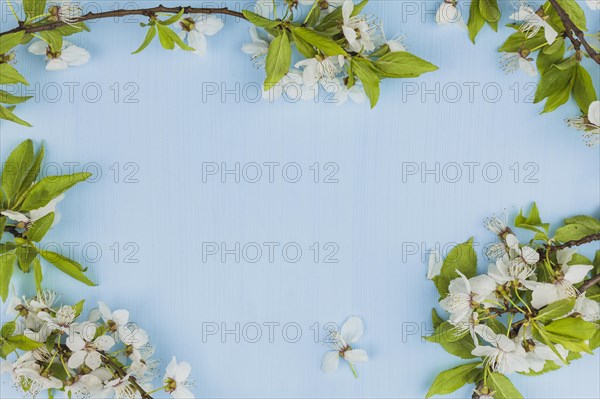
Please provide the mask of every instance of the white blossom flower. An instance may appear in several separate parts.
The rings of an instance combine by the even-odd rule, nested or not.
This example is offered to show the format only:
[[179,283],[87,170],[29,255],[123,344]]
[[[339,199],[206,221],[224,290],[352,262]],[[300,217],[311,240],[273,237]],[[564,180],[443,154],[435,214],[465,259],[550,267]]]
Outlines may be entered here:
[[104,322],[109,332],[116,334],[119,339],[121,330],[125,328],[129,322],[129,311],[124,309],[120,309],[113,311],[103,302],[98,302],[98,307],[97,312],[95,311],[90,312],[90,321],[94,322],[99,320],[101,318]]
[[130,329],[127,327],[122,327],[119,331],[119,336],[124,345],[126,345],[125,352],[132,360],[137,361],[141,360],[142,356],[140,351],[148,344],[149,338],[146,332],[142,329],[137,327]]
[[252,42],[243,44],[241,50],[245,53],[250,55],[255,67],[260,67],[264,66],[265,62],[265,58],[268,52],[269,44],[268,42],[260,37],[256,28],[253,24],[249,29],[250,37],[251,35]]
[[82,8],[80,4],[69,1],[62,1],[60,5],[55,7],[52,11],[58,20],[66,23],[70,25],[74,24],[78,18],[82,16]]
[[461,27],[466,28],[461,12],[456,6],[457,0],[445,0],[440,5],[436,13],[436,22],[439,24],[456,24]]
[[104,398],[113,396],[118,399],[133,399],[138,398],[138,392],[136,388],[131,384],[130,375],[128,374],[121,378],[117,378],[109,381],[105,383],[103,390],[100,392],[99,397]]
[[178,399],[194,399],[193,393],[186,387],[188,384],[187,380],[189,377],[191,370],[189,363],[185,362],[178,363],[175,356],[174,356],[167,367],[164,379],[166,386],[165,390],[170,393],[173,398]]
[[327,373],[335,371],[339,366],[339,358],[341,357],[351,365],[357,363],[368,362],[368,356],[365,350],[361,349],[353,349],[350,345],[356,343],[362,336],[364,331],[362,319],[354,316],[348,319],[342,326],[341,333],[336,331],[331,331],[325,343],[336,350],[326,352],[322,359],[321,370]]
[[564,359],[568,356],[569,351],[560,344],[555,344],[554,347],[560,355],[559,357],[549,346],[535,340],[534,340],[530,325],[527,327],[521,327],[515,341],[519,345],[523,346],[525,348],[526,354],[525,358],[530,369],[535,372],[540,372],[545,366],[547,361],[552,361],[558,364],[562,364]]
[[427,278],[430,280],[439,275],[441,271],[443,265],[443,261],[439,252],[435,249],[430,252],[428,264],[428,269]]
[[341,105],[345,103],[350,99],[354,102],[358,104],[365,103],[368,99],[364,91],[362,83],[358,80],[356,80],[354,85],[349,89],[347,87],[341,79],[337,79],[333,81],[335,86],[339,89],[335,91],[333,99],[337,105]]
[[335,78],[336,74],[340,72],[345,60],[343,56],[325,57],[318,55],[314,58],[306,59],[300,61],[295,64],[296,68],[303,68],[303,80],[305,85],[310,86],[322,80],[332,80]]
[[537,76],[537,71],[532,63],[533,59],[531,58],[527,58],[528,54],[528,50],[524,50],[520,52],[511,52],[503,53],[500,59],[500,63],[502,70],[508,73],[512,73],[520,69],[526,73],[530,76]]
[[314,84],[310,86],[305,85],[303,79],[302,74],[298,69],[292,68],[288,72],[281,80],[268,90],[262,92],[263,99],[270,101],[274,101],[281,97],[285,93],[288,98],[293,101],[301,99],[304,100],[314,99],[318,92],[318,84]]
[[68,41],[64,40],[62,49],[60,51],[56,51],[50,48],[47,43],[41,40],[39,40],[32,43],[28,48],[29,52],[36,55],[45,55],[47,63],[45,68],[48,70],[54,71],[67,69],[70,66],[77,66],[85,64],[89,61],[90,55],[88,51],[83,48],[79,47]]
[[382,45],[387,45],[390,52],[399,52],[406,51],[407,47],[405,43],[406,39],[406,36],[402,34],[397,34],[388,40],[386,36],[384,27],[383,22],[381,22],[379,28],[381,35],[381,43],[377,43],[377,45],[384,44]]
[[12,362],[8,360],[2,362],[0,366],[0,373],[3,374],[7,373],[11,375],[13,382],[17,385],[19,385],[24,375],[30,375],[33,373],[37,373],[36,363],[31,352],[26,352],[16,360]]
[[79,377],[73,384],[64,386],[65,391],[69,397],[88,398],[92,398],[97,397],[103,389],[103,383],[99,378],[92,374],[87,374]]
[[538,15],[535,10],[527,5],[525,1],[521,1],[518,11],[514,13],[509,18],[516,21],[522,21],[524,22],[519,29],[529,38],[531,38],[537,34],[541,28],[543,28],[546,40],[548,44],[552,44],[557,38],[558,34],[546,21],[542,16]]
[[581,316],[583,320],[590,322],[595,322],[600,320],[600,303],[594,300],[590,299],[585,296],[585,292],[578,296],[572,313],[577,313]]
[[351,50],[357,52],[368,51],[372,51],[376,48],[373,42],[373,30],[367,20],[366,16],[362,15],[351,16],[354,9],[354,3],[350,0],[346,0],[342,6],[343,23],[342,30]]
[[453,324],[459,324],[468,321],[471,317],[474,308],[476,308],[481,304],[486,305],[485,301],[491,297],[496,288],[496,283],[492,278],[486,275],[478,275],[468,280],[462,272],[456,270],[460,277],[451,281],[448,288],[449,292],[447,296],[440,301],[440,306],[445,310],[450,313],[449,322]]
[[54,212],[54,218],[52,226],[55,226],[60,220],[61,216],[56,210],[56,205],[66,197],[63,193],[50,201],[44,206],[30,211],[28,215],[22,213],[17,211],[7,210],[0,212],[3,215],[14,221],[24,223],[28,228],[37,221],[50,213]]
[[508,231],[507,222],[507,216],[505,212],[501,215],[503,216],[493,215],[485,220],[484,227],[488,230],[497,235],[502,235]]
[[478,345],[471,351],[472,355],[484,358],[486,362],[493,370],[502,374],[510,374],[514,372],[528,372],[529,366],[525,358],[526,353],[523,347],[517,344],[505,335],[501,334],[495,334],[492,329],[485,325],[477,325],[475,330],[479,336],[493,346],[484,346]]
[[97,328],[92,322],[86,322],[76,326],[78,333],[70,336],[67,340],[67,347],[73,352],[68,361],[68,367],[76,369],[84,364],[92,370],[98,369],[102,364],[102,356],[100,352],[105,352],[111,349],[115,344],[114,339],[108,335],[102,335],[94,339]]
[[600,10],[600,0],[586,0],[586,3],[590,9],[597,11]]
[[206,36],[211,36],[216,34],[223,28],[224,24],[221,19],[214,15],[197,15],[199,16],[188,17],[180,21],[180,25],[182,29],[178,36],[183,40],[187,40],[188,45],[194,49],[194,53],[201,56],[205,56],[207,49],[207,43]]
[[518,240],[513,234],[507,234],[504,240],[506,246],[509,250],[502,257],[497,259],[495,263],[489,265],[488,273],[498,284],[502,285],[514,281],[523,282],[535,274],[535,266],[539,260],[539,253],[532,248],[527,246],[520,247]]
[[537,310],[551,303],[570,297],[576,297],[578,292],[574,285],[582,282],[585,278],[589,271],[593,269],[593,265],[568,265],[576,251],[570,248],[557,251],[557,260],[562,269],[556,274],[554,283],[543,283],[535,281],[528,281],[524,282],[525,286],[532,290],[532,304]]
[[589,146],[599,145],[600,141],[600,101],[594,101],[589,105],[587,115],[574,118],[568,118],[566,121],[569,126],[578,130],[585,132],[584,137],[587,141]]
[[55,331],[59,331],[65,334],[71,334],[71,326],[76,318],[76,314],[75,309],[71,306],[65,305],[56,311],[54,318],[48,312],[44,311],[39,312],[37,316],[42,320],[47,323],[47,330],[50,332]]

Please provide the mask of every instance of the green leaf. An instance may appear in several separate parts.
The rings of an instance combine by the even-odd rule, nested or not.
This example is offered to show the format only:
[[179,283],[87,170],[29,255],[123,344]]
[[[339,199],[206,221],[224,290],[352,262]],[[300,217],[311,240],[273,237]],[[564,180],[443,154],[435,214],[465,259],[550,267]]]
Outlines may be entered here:
[[559,63],[563,58],[565,51],[565,45],[564,38],[558,37],[552,45],[547,46],[543,48],[543,50],[539,52],[536,62],[537,67],[540,73],[544,74],[543,73],[554,64]]
[[154,25],[150,25],[144,40],[138,49],[133,52],[131,54],[135,54],[139,53],[145,49],[152,41],[156,35],[156,26]]
[[6,104],[13,105],[21,103],[26,101],[31,98],[33,97],[31,96],[16,96],[2,90],[0,90],[0,102]]
[[4,232],[4,229],[7,219],[5,216],[0,216],[0,241],[2,238],[2,236]]
[[39,34],[48,44],[54,51],[61,51],[63,44],[63,38],[59,31],[53,30],[47,30],[39,33]]
[[36,292],[38,292],[42,291],[42,286],[43,276],[41,264],[41,263],[38,256],[32,262],[33,266],[35,283],[36,287]]
[[531,50],[538,48],[547,42],[543,33],[541,29],[534,37],[528,38],[522,31],[518,31],[509,36],[502,46],[499,49],[500,52],[518,52],[523,49]]
[[470,7],[470,11],[469,18],[467,24],[470,40],[475,44],[475,39],[477,35],[482,28],[485,24],[485,20],[481,14],[479,7],[479,0],[472,0]]
[[82,312],[84,307],[85,301],[86,300],[82,300],[73,305],[73,309],[75,310],[76,317],[78,317]]
[[11,64],[7,63],[0,63],[0,84],[4,85],[7,84],[15,84],[20,83],[28,85],[27,81]]
[[575,78],[575,74],[573,73],[568,83],[565,87],[559,89],[554,93],[549,96],[546,102],[542,113],[545,113],[553,111],[560,106],[564,104],[569,100],[574,82]]
[[314,47],[307,42],[303,39],[301,37],[297,36],[294,30],[292,30],[292,37],[298,51],[301,54],[308,59],[313,58],[314,58],[317,53],[317,52]]
[[541,309],[535,319],[545,324],[546,324],[554,319],[564,316],[570,312],[574,307],[576,302],[575,298],[568,298],[555,302]]
[[437,329],[444,321],[438,314],[435,308],[433,308],[432,311],[432,323],[434,328]]
[[14,149],[9,156],[4,164],[1,179],[1,188],[8,201],[7,206],[8,207],[13,204],[17,197],[20,187],[27,175],[27,173],[33,162],[34,155],[33,148],[33,144],[31,140],[25,140]]
[[375,62],[375,65],[381,77],[396,78],[402,78],[417,77],[424,73],[434,71],[438,69],[438,67],[418,57],[407,52],[392,52],[384,55]]
[[291,48],[288,36],[286,32],[282,32],[270,43],[266,61],[266,78],[264,84],[264,90],[267,91],[277,84],[289,71],[291,60]]
[[30,351],[42,347],[44,343],[39,343],[23,335],[16,335],[18,336],[13,336],[7,339],[7,341],[14,345],[18,349],[25,351]]
[[182,49],[188,51],[193,51],[194,49],[183,42],[179,36],[170,28],[166,26],[160,24],[156,25],[160,42],[163,48],[170,50],[174,49],[176,44]]
[[587,31],[586,19],[585,14],[583,10],[576,1],[570,0],[557,0],[560,5],[569,16],[572,21],[579,29],[583,31]]
[[70,175],[56,176],[49,176],[42,179],[33,186],[27,194],[19,210],[26,210],[28,211],[40,208],[48,204],[51,200],[55,198],[78,183],[84,181],[90,177],[92,173],[83,172]]
[[567,318],[557,320],[547,325],[545,329],[548,332],[559,335],[580,340],[590,340],[598,328],[596,324],[588,322],[578,318],[569,317]]
[[16,255],[15,251],[9,251],[11,252],[6,252],[0,255],[0,297],[4,303],[8,296],[9,291],[9,287],[13,272],[16,259]]
[[24,245],[22,246],[18,246],[16,249],[17,258],[19,267],[24,273],[28,273],[30,265],[34,258],[37,257],[37,251],[35,248],[28,246]]
[[439,343],[447,352],[455,356],[465,359],[472,359],[477,357],[471,354],[475,347],[471,336],[467,334],[459,340],[454,342],[450,342],[444,341]]
[[592,79],[590,75],[582,65],[578,64],[576,68],[575,78],[572,91],[573,91],[573,96],[583,114],[587,114],[591,103],[597,100],[597,96],[594,87]]
[[470,382],[469,377],[472,371],[482,364],[478,362],[476,363],[471,363],[463,365],[441,372],[435,379],[425,398],[429,398],[434,395],[443,395],[451,393]]
[[593,230],[588,227],[584,225],[578,224],[568,224],[557,229],[554,238],[562,243],[573,240],[578,240],[589,235],[597,233],[597,231]]
[[23,6],[25,13],[28,18],[32,18],[37,17],[44,14],[46,4],[46,0],[23,0]]
[[26,237],[32,241],[37,242],[41,241],[53,224],[55,215],[54,212],[51,212],[39,219],[38,219],[28,231]]
[[32,184],[37,178],[40,172],[43,159],[45,154],[45,150],[43,144],[42,144],[36,156],[23,181],[19,190],[19,195],[20,195],[30,188]]
[[0,54],[4,54],[6,53],[16,46],[20,44],[23,38],[25,31],[19,31],[9,34],[3,35],[0,41]]
[[318,33],[310,29],[302,27],[293,27],[292,30],[293,34],[299,37],[306,42],[310,44],[318,49],[327,56],[343,55],[347,55],[346,51],[339,45],[334,41],[329,38]]
[[375,67],[370,60],[362,58],[354,57],[351,61],[353,71],[362,82],[365,93],[369,99],[371,108],[372,108],[377,104],[380,93],[380,80]]
[[4,359],[13,352],[16,348],[14,345],[9,342],[4,342],[4,344],[0,346],[0,357]]
[[1,105],[0,106],[0,119],[8,120],[9,121],[28,127],[32,127],[32,125],[15,115],[12,111],[12,110]]
[[491,23],[496,22],[500,20],[501,13],[496,0],[479,0],[479,10],[481,15],[487,22]]
[[523,397],[510,380],[505,376],[501,374],[492,372],[493,373],[488,373],[488,377],[487,381],[494,392],[495,390],[494,399],[523,399]]
[[437,343],[447,342],[449,343],[458,341],[467,335],[468,331],[467,329],[460,329],[446,321],[444,321],[435,329],[434,333],[430,336],[425,337],[426,341]]
[[275,21],[271,20],[253,12],[247,10],[243,10],[242,12],[249,22],[259,27],[272,29],[275,28],[281,24],[281,21]]
[[59,254],[52,252],[53,251],[40,250],[41,256],[47,261],[53,265],[64,273],[77,280],[89,286],[94,286],[97,285],[87,278],[83,273],[84,270],[81,265],[74,261]]
[[595,274],[600,274],[600,250],[597,250],[594,258],[593,264],[595,267],[594,275]]
[[0,336],[5,339],[11,337],[15,331],[16,329],[16,322],[12,321],[8,322],[3,325],[0,331]]
[[542,76],[534,97],[534,103],[537,103],[550,96],[563,90],[569,86],[575,72],[575,67],[570,67],[565,69],[561,62],[561,64],[553,64]]
[[178,13],[163,21],[157,20],[158,24],[164,25],[167,26],[179,21],[185,10],[183,7],[182,7]]
[[458,270],[468,278],[474,277],[476,275],[477,261],[477,256],[473,246],[473,238],[470,238],[468,241],[457,245],[450,251],[444,260],[441,270],[440,275],[446,277],[450,280],[460,277],[457,272]]
[[514,222],[515,226],[521,228],[526,229],[537,232],[542,232],[541,228],[547,232],[550,225],[547,223],[543,223],[540,217],[538,208],[534,201],[529,214],[526,218],[523,214],[522,208],[519,213],[516,217]]

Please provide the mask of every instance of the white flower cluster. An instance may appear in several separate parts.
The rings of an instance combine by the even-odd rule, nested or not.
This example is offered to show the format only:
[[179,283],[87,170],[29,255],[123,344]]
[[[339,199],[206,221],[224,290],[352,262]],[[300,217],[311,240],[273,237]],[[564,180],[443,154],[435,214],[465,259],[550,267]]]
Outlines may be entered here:
[[150,392],[164,390],[176,398],[195,398],[189,389],[190,366],[187,362],[178,363],[174,357],[165,372],[162,387],[154,390],[152,382],[159,376],[159,361],[152,359],[154,350],[145,331],[131,322],[128,311],[123,309],[112,311],[102,302],[98,302],[98,308],[90,311],[87,320],[80,320],[83,301],[74,306],[58,304],[58,296],[52,291],[42,291],[32,299],[13,297],[8,306],[9,317],[14,317],[16,322],[7,323],[2,330],[2,345],[13,345],[21,350],[20,354],[13,346],[8,351],[4,346],[2,352],[8,359],[1,364],[1,372],[10,374],[16,388],[22,391],[26,396],[35,397],[43,390],[64,390],[70,398],[138,398]]
[[[521,244],[502,219],[495,216],[487,220],[486,227],[501,238],[501,242],[488,249],[487,256],[495,261],[489,265],[488,273],[469,278],[457,270],[460,277],[450,281],[447,295],[440,302],[440,306],[449,313],[449,323],[459,331],[469,331],[475,346],[471,355],[482,357],[491,370],[504,374],[516,372],[540,372],[548,359],[562,365],[569,351],[558,343],[553,349],[533,336],[531,316],[537,314],[542,309],[559,301],[571,298],[575,300],[573,308],[561,318],[575,315],[587,322],[600,321],[600,304],[579,292],[574,286],[583,281],[594,266],[583,264],[571,264],[576,250],[569,248],[556,251],[556,265],[550,268],[535,249]],[[495,311],[511,314],[508,328],[510,335],[495,332],[481,320],[495,318]],[[430,258],[428,278],[432,279],[439,275],[442,267],[439,254],[433,253]],[[549,268],[547,272],[553,274],[546,282],[537,281],[537,267]],[[515,320],[518,314],[523,316],[522,321]],[[511,323],[514,328],[510,334]]]
[[[284,93],[293,100],[314,100],[319,94],[320,87],[332,96],[332,101],[339,105],[344,104],[349,98],[357,103],[364,103],[367,99],[362,85],[359,79],[349,90],[346,85],[347,73],[345,68],[347,61],[344,56],[326,56],[318,53],[314,58],[298,60],[281,81],[272,88],[263,92],[263,98],[272,101],[281,97]],[[336,8],[341,6],[343,21],[341,27],[344,39],[344,50],[351,52],[368,54],[386,43],[390,52],[406,51],[404,36],[398,35],[390,39],[386,39],[382,24],[377,24],[374,17],[361,14],[353,15],[355,6],[352,0],[330,0],[322,2],[326,8],[321,10],[321,18],[323,18]],[[245,53],[250,55],[255,67],[260,68],[265,67],[265,60],[273,37],[269,34],[261,35],[253,25],[250,29],[251,43],[244,44],[241,49]],[[255,6],[255,12],[267,18],[271,18],[273,10],[273,0],[258,0]],[[300,5],[311,6],[315,4],[315,0],[299,0]]]
[[573,118],[568,118],[566,121],[569,126],[583,132],[584,139],[589,147],[600,145],[600,101],[594,101],[589,106],[587,115]]

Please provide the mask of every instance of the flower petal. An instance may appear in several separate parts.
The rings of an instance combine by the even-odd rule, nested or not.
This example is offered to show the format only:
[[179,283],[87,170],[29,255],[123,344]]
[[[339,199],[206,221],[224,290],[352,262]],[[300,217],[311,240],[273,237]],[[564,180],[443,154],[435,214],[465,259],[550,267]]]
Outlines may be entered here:
[[38,40],[34,42],[28,47],[28,51],[33,54],[38,55],[46,55],[47,47],[48,49],[47,43],[41,40]]
[[78,350],[80,351],[74,351],[69,359],[67,364],[69,368],[76,369],[82,365],[87,355],[87,352],[82,350]]
[[90,351],[86,357],[85,359],[85,363],[90,369],[94,370],[99,368],[102,364],[101,356],[99,352],[95,351]]
[[363,363],[368,361],[368,356],[365,350],[361,349],[352,349],[354,350],[349,350],[344,353],[344,359],[350,363],[352,364],[357,363]]
[[429,256],[428,269],[427,279],[432,279],[440,274],[443,262],[439,253],[437,250],[432,250]]
[[75,45],[70,45],[72,46],[65,47],[61,52],[60,58],[69,65],[77,66],[82,65],[88,62],[90,58],[89,52],[83,48],[79,47]]
[[573,265],[568,267],[568,269],[565,274],[564,279],[569,281],[574,284],[581,282],[584,280],[589,271],[593,269],[593,265]]
[[541,308],[560,299],[558,288],[554,284],[542,283],[538,283],[537,287],[533,291],[531,304],[537,309]]
[[326,373],[334,372],[339,366],[339,352],[335,351],[329,351],[324,354],[322,359],[321,370]]
[[348,319],[343,325],[341,329],[341,335],[345,342],[349,344],[357,342],[363,334],[364,330],[363,323],[359,317],[353,316]]

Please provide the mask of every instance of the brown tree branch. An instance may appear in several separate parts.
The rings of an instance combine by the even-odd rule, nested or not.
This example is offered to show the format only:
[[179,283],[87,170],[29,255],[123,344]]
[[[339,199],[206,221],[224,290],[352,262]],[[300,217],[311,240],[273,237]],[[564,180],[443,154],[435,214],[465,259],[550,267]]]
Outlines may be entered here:
[[600,233],[596,233],[598,234],[593,234],[582,238],[577,240],[571,240],[559,245],[553,245],[547,246],[543,248],[538,249],[539,256],[545,256],[546,251],[554,252],[560,250],[593,242],[594,241],[600,241]]
[[583,46],[589,56],[598,64],[600,64],[600,56],[588,42],[586,41],[584,32],[579,29],[573,22],[567,12],[560,5],[557,0],[549,0],[550,3],[556,11],[562,22],[566,30],[566,34],[576,50],[580,50],[581,46]]
[[[122,9],[111,11],[95,13],[91,12],[75,19],[70,24],[92,20],[110,18],[119,18],[127,16],[136,15],[150,17],[160,13],[168,13],[177,14],[183,9],[185,14],[218,14],[227,15],[242,19],[246,19],[243,13],[231,10],[225,7],[221,8],[198,8],[189,6],[183,7],[167,7],[160,5],[156,7],[141,9]],[[0,36],[21,31],[28,33],[33,33],[52,30],[68,24],[63,21],[54,21],[31,26],[25,25],[20,21],[19,26],[8,31],[0,32]]]
[[600,274],[598,274],[583,283],[579,288],[579,292],[583,293],[587,290],[593,286],[597,284],[600,284]]

